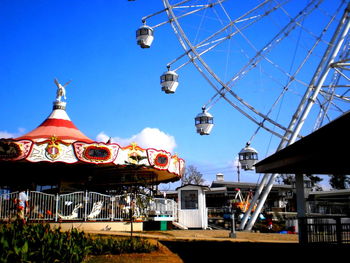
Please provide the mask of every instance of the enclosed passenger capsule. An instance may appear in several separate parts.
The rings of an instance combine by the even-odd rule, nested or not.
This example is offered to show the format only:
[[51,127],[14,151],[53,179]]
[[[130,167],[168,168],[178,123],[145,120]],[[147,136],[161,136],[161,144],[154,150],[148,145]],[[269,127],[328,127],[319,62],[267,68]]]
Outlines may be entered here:
[[163,74],[160,78],[160,82],[162,87],[162,91],[163,91],[168,94],[175,93],[176,90],[178,86],[178,75],[175,71],[171,71],[169,70]]
[[254,170],[254,165],[257,163],[258,159],[258,152],[253,148],[249,146],[251,145],[247,143],[247,144],[239,153],[239,161],[241,165],[242,169],[247,170]]
[[142,25],[136,32],[136,34],[137,44],[141,46],[141,48],[148,48],[150,47],[152,43],[154,38],[153,33],[153,29],[150,27],[146,25]]
[[205,108],[202,108],[202,113],[198,114],[195,118],[195,124],[197,133],[198,133],[201,135],[209,135],[214,125],[213,122],[213,116],[209,113],[207,112]]

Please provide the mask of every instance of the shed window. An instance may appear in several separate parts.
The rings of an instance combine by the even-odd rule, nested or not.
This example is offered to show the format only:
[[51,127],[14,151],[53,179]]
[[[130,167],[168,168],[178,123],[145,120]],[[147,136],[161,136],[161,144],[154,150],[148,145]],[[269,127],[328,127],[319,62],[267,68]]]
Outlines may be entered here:
[[181,209],[198,209],[198,191],[196,190],[182,190],[181,193]]

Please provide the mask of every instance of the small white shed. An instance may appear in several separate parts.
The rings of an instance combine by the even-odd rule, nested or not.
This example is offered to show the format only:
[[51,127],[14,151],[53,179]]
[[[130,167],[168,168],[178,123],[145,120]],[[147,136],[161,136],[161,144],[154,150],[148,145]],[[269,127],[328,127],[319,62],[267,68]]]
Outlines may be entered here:
[[180,224],[185,226],[188,228],[199,228],[206,229],[208,226],[208,210],[206,204],[205,191],[209,190],[208,186],[196,185],[189,184],[177,188],[178,196],[178,219]]

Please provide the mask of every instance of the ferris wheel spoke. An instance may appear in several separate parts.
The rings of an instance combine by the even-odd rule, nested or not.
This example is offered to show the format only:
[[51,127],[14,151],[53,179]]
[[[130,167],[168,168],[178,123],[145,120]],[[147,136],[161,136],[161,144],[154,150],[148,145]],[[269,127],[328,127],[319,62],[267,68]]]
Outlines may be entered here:
[[[159,11],[146,16],[142,17],[142,23],[145,23],[146,20],[155,16],[164,12],[166,12],[167,9],[166,8]],[[192,0],[185,0],[183,1],[182,1],[174,5],[174,7],[176,7],[183,4],[188,2]],[[152,27],[154,28],[160,26],[158,25],[154,26]],[[169,22],[168,20],[166,23]]]
[[298,14],[284,27],[280,30],[272,40],[260,50],[256,54],[253,58],[248,61],[245,66],[228,81],[228,86],[232,86],[241,78],[245,75],[257,65],[261,60],[261,59],[266,58],[266,54],[274,47],[290,34],[290,32],[296,28],[298,21],[303,19],[314,10],[316,5],[315,2],[320,2],[320,0],[313,0]]
[[[278,137],[283,139],[285,133],[279,133],[277,132],[273,129],[271,129],[264,125],[265,119],[264,120],[259,122],[258,120],[257,120],[252,116],[246,112],[240,107],[223,95],[222,97],[233,107],[238,111],[249,119],[257,125],[262,128],[274,135]],[[193,63],[198,70],[202,75],[210,84],[217,92],[218,95],[220,92],[220,90],[212,83],[210,79],[209,80],[195,61],[194,63]],[[202,107],[208,110],[210,108],[206,106]]]
[[[267,0],[256,7],[252,9],[242,16],[235,20],[230,22],[229,24],[225,26],[220,30],[203,40],[192,48],[185,48],[185,52],[176,59],[169,63],[168,62],[168,67],[169,66],[185,56],[188,55],[190,59],[175,69],[175,71],[183,67],[199,57],[202,56],[217,47],[221,44],[225,42],[226,40],[230,39],[235,35],[239,33],[242,34],[242,30],[247,28],[257,22],[264,17],[268,15],[272,12],[276,10],[282,5],[289,1],[289,0],[279,4],[266,11],[262,15],[244,18],[252,12],[260,8],[267,3],[272,0]],[[223,37],[216,39],[212,39],[217,36],[231,26],[233,26],[237,29],[235,31]],[[237,28],[236,24],[247,20],[251,20],[255,19],[241,28]],[[189,56],[190,53],[194,54],[193,49],[198,50],[206,46],[210,47],[202,51],[197,51],[201,53]],[[175,18],[179,20],[179,17]],[[170,21],[174,21],[171,18]],[[187,45],[183,45],[184,48]],[[179,37],[181,38],[181,34]]]
[[350,81],[350,78],[342,72],[342,70],[338,68],[334,68],[335,71],[337,72],[348,81]]
[[[340,95],[335,94],[336,97],[337,95],[337,97],[346,101],[350,101],[350,97],[349,96],[345,96],[346,94],[350,92],[350,89],[348,89]],[[348,87],[350,87],[349,85]]]
[[[293,76],[290,75],[285,72],[285,73],[289,78],[291,81],[298,80],[295,77],[298,72],[301,68],[304,63],[306,62],[307,58],[311,55],[312,51],[317,45],[321,38],[318,38],[318,40],[314,45],[313,49],[311,49],[308,53],[308,54],[301,65],[300,66],[296,72]],[[241,100],[235,96],[237,95],[235,93],[234,95],[232,91],[230,88],[228,91],[226,90],[228,92],[229,92],[238,99]],[[264,117],[264,121],[266,120],[270,121],[270,119],[265,116],[262,117]],[[301,83],[305,86],[308,84],[305,83]],[[324,29],[323,34],[325,31]],[[259,115],[261,116],[260,113]],[[328,25],[327,26],[328,28]]]
[[[277,4],[279,5],[274,6],[269,10],[260,15],[251,17],[246,17],[249,15],[254,11],[255,11],[262,7],[267,3],[273,0],[267,0],[262,3],[256,7],[247,12],[235,20],[231,21],[226,25],[225,25],[219,30],[213,33],[213,34],[201,41],[197,44],[192,46],[195,49],[199,49],[206,46],[210,45],[214,45],[206,50],[202,51],[201,55],[206,53],[215,47],[219,44],[228,39],[229,39],[240,31],[247,28],[257,22],[263,17],[268,15],[272,12],[278,9],[282,4]],[[248,20],[253,20],[252,22],[244,26],[244,27],[222,37],[216,38],[218,36],[229,28],[239,23]],[[187,48],[182,56],[188,54],[193,50],[191,48]],[[169,20],[173,22],[174,18],[177,20],[182,17],[177,17],[173,12],[174,16]],[[164,9],[168,11],[168,8]],[[287,2],[290,0],[286,1]]]
[[[216,75],[204,61],[200,55],[188,39],[175,16],[171,6],[168,1],[169,0],[163,0],[164,3],[170,16],[174,18],[173,23],[170,24],[175,28],[174,32],[180,32],[183,45],[187,45],[191,48],[192,52],[195,56],[209,73],[213,76],[216,81],[221,85],[242,104],[261,117],[276,126],[282,129],[283,130],[287,131],[287,128],[284,127],[278,123],[274,121],[267,116],[263,114],[246,102],[241,98],[222,82],[220,78]],[[193,59],[193,56],[191,56],[191,59]]]
[[[240,107],[230,100],[225,96],[222,97],[232,106],[238,111],[246,117],[252,121],[257,125],[262,128],[276,136],[280,138],[282,138],[284,137],[283,132],[279,133],[278,133],[274,130],[269,128],[265,125],[264,124],[267,119],[263,119],[262,121],[259,121],[252,117],[252,115],[246,112]],[[283,127],[278,127],[285,131],[287,130]]]
[[[350,59],[348,58],[343,58],[345,59],[340,59],[340,60],[332,64],[331,67],[338,68],[345,70],[350,70]],[[350,47],[347,48],[348,52],[347,51],[346,56],[348,56],[350,51],[349,52]],[[350,45],[349,43],[348,47]]]
[[[220,4],[227,0],[220,0],[216,3],[214,3],[203,5],[195,5],[181,6],[181,4],[183,4],[190,1],[191,0],[188,0],[184,1],[172,6],[173,9],[189,9],[198,8],[187,12],[183,12],[181,15],[177,16],[177,19],[180,19],[196,13],[201,11],[205,9],[214,7],[216,5]],[[168,7],[164,7],[166,8],[162,10],[151,15],[147,16],[142,19],[142,21],[144,21],[149,18],[155,15],[159,14],[168,10]],[[156,28],[165,24],[170,23],[172,22],[172,18],[168,20],[160,23],[153,26],[153,28]]]
[[[288,4],[291,0],[269,0],[261,1],[252,7],[248,5],[245,11],[237,16],[232,16],[226,7],[230,8],[230,4],[223,0],[195,1],[186,0],[170,4],[170,0],[162,0],[164,9],[151,15],[144,17],[143,22],[157,14],[166,12],[168,19],[152,27],[153,29],[169,22],[184,52],[167,64],[168,71],[161,76],[165,78],[169,75],[175,76],[176,80],[174,84],[178,85],[176,72],[189,64],[193,64],[203,77],[216,92],[206,105],[206,111],[212,107],[223,98],[233,107],[258,126],[257,130],[264,129],[286,141],[290,140],[286,137],[294,132],[294,126],[309,98],[314,93],[312,89],[318,81],[320,74],[323,74],[326,55],[319,55],[320,50],[324,50],[324,45],[333,46],[333,40],[328,41],[329,30],[334,21],[339,21],[338,14],[347,1],[341,1],[340,5],[335,6],[332,12],[320,5],[327,0],[310,0],[298,14],[292,8],[288,11]],[[323,115],[327,118],[327,112],[333,108],[341,110],[340,103],[348,103],[350,99],[347,95],[349,86],[343,82],[350,82],[350,77],[346,74],[349,69],[349,53],[331,65],[334,72],[332,85],[319,84],[317,93],[321,96],[312,99],[318,104]],[[243,89],[250,75],[257,74],[260,68],[260,75],[266,76],[275,83],[273,87],[273,96],[269,101],[271,107],[262,111],[260,106],[246,97]],[[234,70],[235,74],[228,76],[229,55],[226,56],[226,70],[223,70],[224,64],[219,67],[211,64],[210,56],[223,52],[231,52],[231,43],[237,39],[240,55],[246,59],[246,63]],[[250,28],[255,28],[255,25],[265,24],[268,19],[262,19],[268,16],[272,17],[271,22],[276,17],[282,17],[281,21],[286,21],[282,28],[279,23],[275,23],[277,33],[262,47],[256,44]],[[297,110],[288,127],[270,116],[277,113],[276,106],[280,108],[285,97],[290,95],[302,97]],[[295,53],[300,49],[304,55],[298,55],[296,67],[293,60],[287,71],[287,64],[275,56],[275,50],[279,50],[280,43],[286,43],[285,39],[294,40],[296,44]],[[315,30],[312,25],[303,22],[313,14],[315,10],[329,18],[326,25],[322,31]],[[316,58],[322,60],[311,82],[305,76],[305,67]],[[187,19],[190,15],[199,22],[197,30],[193,35],[189,34],[193,28],[192,20]],[[309,43],[299,42],[298,37],[293,39],[297,34],[306,36],[307,41],[314,43],[309,49]],[[213,27],[207,27],[204,21],[212,23]],[[338,86],[346,88],[344,92],[339,92]],[[242,42],[248,49],[241,48]],[[299,33],[295,33],[296,29],[300,29]],[[307,89],[303,97],[302,92]]]
[[[281,134],[277,132],[273,129],[267,127],[264,123],[267,121],[271,122],[271,119],[266,116],[259,116],[262,117],[262,121],[260,121],[255,118],[250,114],[245,111],[239,106],[223,94],[221,94],[224,88],[220,90],[216,87],[214,83],[207,77],[203,71],[196,62],[193,63],[197,69],[216,91],[217,93],[215,94],[220,94],[221,97],[225,100],[233,107],[242,114],[249,119],[255,123],[255,124],[271,133],[276,136],[280,138],[284,138],[284,134],[288,131],[285,127],[280,126],[280,125],[275,122],[272,123],[278,125],[274,125],[276,126],[282,130]],[[205,107],[208,111],[211,108],[207,106],[210,105],[210,101]]]
[[[203,10],[207,8],[212,7],[223,2],[227,0],[221,0],[214,4],[198,5],[181,6],[181,5],[190,1],[192,0],[185,0],[187,1],[183,1],[172,6],[172,8],[177,9],[185,9],[183,8],[190,9],[197,8],[197,9],[189,11],[189,12],[181,14],[181,15],[177,17],[179,19],[193,14]],[[150,15],[148,15],[142,18],[142,22],[145,23],[147,19],[148,19],[154,16],[162,13],[167,11],[167,8],[165,8],[161,10]],[[152,26],[152,28],[156,28],[168,23],[171,23],[172,20],[170,19]]]

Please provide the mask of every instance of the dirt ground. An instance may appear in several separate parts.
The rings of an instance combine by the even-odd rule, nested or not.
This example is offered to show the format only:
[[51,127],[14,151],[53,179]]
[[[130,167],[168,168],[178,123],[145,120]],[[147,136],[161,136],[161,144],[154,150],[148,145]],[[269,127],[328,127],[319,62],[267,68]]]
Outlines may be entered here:
[[230,230],[170,230],[168,231],[157,231],[151,232],[145,231],[144,235],[150,234],[157,235],[162,239],[173,239],[177,240],[181,239],[196,240],[222,240],[236,242],[284,242],[282,243],[289,242],[298,242],[298,235],[294,234],[286,234],[264,233],[240,232],[236,231],[236,238],[229,238]]
[[[289,243],[296,244],[298,241],[298,236],[294,234],[251,233],[249,232],[236,232],[236,238],[230,238],[229,235],[230,231],[226,230],[169,230],[167,231],[146,231],[133,233],[133,236],[138,236],[146,238],[153,243],[157,243],[160,249],[151,253],[114,255],[96,256],[90,257],[84,262],[89,263],[127,263],[131,262],[142,263],[150,262],[165,263],[173,263],[190,262],[187,257],[191,253],[191,247],[199,249],[203,248],[205,254],[205,246],[214,247],[225,247],[236,244],[254,244],[258,246],[263,243],[268,244],[275,243],[287,244]],[[130,233],[122,232],[98,231],[100,232],[89,232],[92,234],[101,234],[115,236],[130,236]],[[176,250],[178,245],[188,247],[190,250],[186,255]],[[184,251],[184,247],[182,247],[181,250]]]
[[116,255],[91,256],[89,256],[83,263],[149,263],[153,262],[162,263],[183,263],[184,261],[176,254],[171,251],[165,246],[156,240],[154,239],[147,239],[152,243],[157,244],[159,248],[158,250],[150,253],[136,253]]
[[[243,242],[271,242],[294,243],[298,242],[298,234],[287,234],[265,233],[260,233],[244,232],[236,231],[236,238],[229,238],[230,230],[170,230],[166,231],[145,231],[133,233],[134,236],[138,236],[148,238],[159,240],[203,240],[220,241]],[[98,234],[102,234],[122,236],[130,236],[130,233],[126,232],[100,231],[92,231],[88,233]]]

